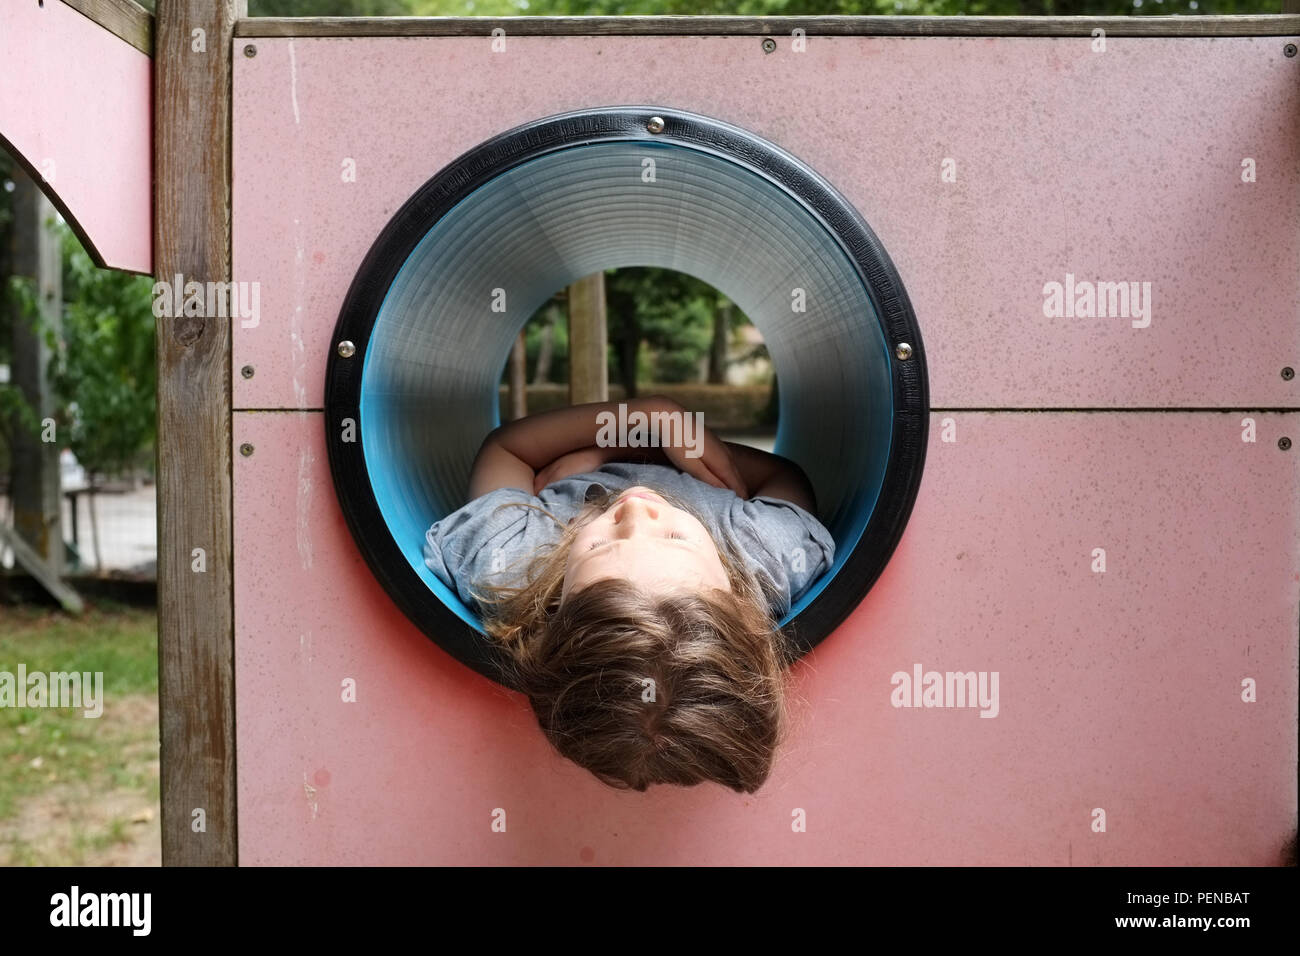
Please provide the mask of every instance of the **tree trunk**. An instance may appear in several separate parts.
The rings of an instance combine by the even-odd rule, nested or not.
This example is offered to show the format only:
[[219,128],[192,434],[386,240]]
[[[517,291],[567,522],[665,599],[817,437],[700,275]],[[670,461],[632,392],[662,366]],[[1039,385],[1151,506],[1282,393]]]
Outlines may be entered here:
[[709,355],[708,374],[707,381],[711,384],[726,384],[727,357],[733,305],[729,299],[723,299],[714,314],[713,336]]
[[517,420],[527,416],[526,344],[525,333],[521,330],[513,345],[509,365],[509,391],[511,420]]
[[550,375],[554,346],[554,330],[556,318],[554,307],[548,307],[544,315],[543,325],[540,330],[538,357],[533,381],[533,385],[543,385],[550,383]]
[[637,398],[638,393],[638,359],[641,340],[639,320],[633,309],[630,314],[624,316],[622,323],[622,334],[617,344],[620,377],[627,399]]
[[569,378],[569,400],[571,405],[608,401],[608,382],[607,333],[604,272],[596,272],[575,282],[568,289],[570,373]]
[[37,316],[12,315],[12,381],[39,423],[36,433],[17,420],[12,428],[11,456],[14,529],[48,565],[55,577],[62,573],[64,555],[58,441],[52,425],[57,409],[49,374],[51,354],[45,331],[59,335],[62,313],[62,257],[58,236],[47,224],[56,211],[35,182],[16,164],[11,174],[14,185],[9,259],[14,275],[34,281]]

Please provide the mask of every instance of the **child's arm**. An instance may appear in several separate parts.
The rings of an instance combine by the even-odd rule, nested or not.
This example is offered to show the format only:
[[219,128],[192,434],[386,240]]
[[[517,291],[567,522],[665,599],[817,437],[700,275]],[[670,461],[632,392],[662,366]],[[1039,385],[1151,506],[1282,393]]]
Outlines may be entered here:
[[612,462],[631,462],[645,464],[673,465],[661,449],[655,447],[639,448],[600,447],[595,445],[567,453],[537,472],[534,482],[534,493],[538,494],[551,483],[572,476],[596,471],[604,464]]
[[[518,488],[533,493],[536,473],[569,453],[595,446],[599,426],[597,418],[601,413],[618,414],[618,402],[592,403],[549,411],[501,425],[486,437],[476,457],[470,477],[469,496],[476,498],[500,488]],[[704,458],[687,459],[677,466],[705,481],[744,490],[744,485],[723,444],[714,438],[710,446],[707,437]],[[656,396],[626,402],[628,412],[682,411],[681,405]]]
[[747,446],[731,442],[726,442],[738,470],[752,497],[763,495],[778,498],[795,504],[812,514],[816,514],[815,492],[805,473],[795,462],[780,456]]

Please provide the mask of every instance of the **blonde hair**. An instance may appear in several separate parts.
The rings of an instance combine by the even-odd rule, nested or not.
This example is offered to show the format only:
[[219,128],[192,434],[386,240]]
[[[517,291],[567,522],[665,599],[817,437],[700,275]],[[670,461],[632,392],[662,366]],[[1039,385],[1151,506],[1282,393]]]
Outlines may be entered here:
[[[794,656],[770,612],[767,593],[729,541],[715,542],[732,590],[707,589],[695,594],[649,594],[624,579],[603,579],[561,598],[569,551],[577,532],[613,502],[613,492],[587,504],[565,528],[560,540],[531,558],[517,586],[479,584],[485,631],[504,647],[507,680],[528,697],[543,732],[561,755],[581,765],[611,787],[643,791],[656,782],[687,786],[710,780],[742,793],[753,793],[766,781],[787,725],[785,671]],[[692,510],[664,495],[676,507]]]

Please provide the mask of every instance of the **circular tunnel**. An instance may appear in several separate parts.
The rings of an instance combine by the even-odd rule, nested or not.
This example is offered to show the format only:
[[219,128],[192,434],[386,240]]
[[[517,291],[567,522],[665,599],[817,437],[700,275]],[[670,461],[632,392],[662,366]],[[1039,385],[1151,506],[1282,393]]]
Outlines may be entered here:
[[780,384],[776,452],[798,462],[814,484],[821,519],[838,543],[834,566],[796,602],[781,624],[801,654],[817,644],[854,609],[885,567],[911,511],[925,459],[929,406],[924,349],[903,284],[878,239],[849,202],[800,160],[750,133],[713,119],[676,110],[635,106],[585,110],[542,119],[501,134],[466,153],[429,180],[390,220],[359,268],[338,319],[327,368],[325,417],[331,474],[350,529],[373,573],[406,615],[453,657],[499,681],[498,657],[473,612],[424,565],[422,548],[429,525],[464,504],[472,462],[483,436],[499,424],[498,387],[506,356],[526,320],[558,290],[591,273],[615,267],[656,266],[693,275],[723,292],[754,322],[765,340]]

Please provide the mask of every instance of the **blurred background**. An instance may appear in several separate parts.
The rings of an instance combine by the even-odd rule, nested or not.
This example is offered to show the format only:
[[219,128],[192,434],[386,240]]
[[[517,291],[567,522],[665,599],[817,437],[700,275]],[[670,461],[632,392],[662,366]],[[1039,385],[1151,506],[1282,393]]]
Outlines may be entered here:
[[[154,321],[150,278],[98,269],[36,185],[0,148],[0,671],[84,671],[104,673],[105,715],[85,720],[80,711],[0,707],[0,865],[159,864],[156,600],[155,421]],[[776,424],[777,383],[761,336],[741,311],[716,289],[693,277],[657,268],[623,268],[585,279],[557,293],[531,317],[501,371],[502,418],[546,410],[570,402],[570,328],[603,326],[610,400],[653,391],[672,395],[726,437],[769,449]],[[250,16],[755,15],[897,14],[902,15],[1192,15],[1280,13],[1279,0],[674,0],[249,0]]]

